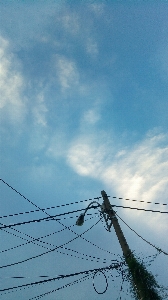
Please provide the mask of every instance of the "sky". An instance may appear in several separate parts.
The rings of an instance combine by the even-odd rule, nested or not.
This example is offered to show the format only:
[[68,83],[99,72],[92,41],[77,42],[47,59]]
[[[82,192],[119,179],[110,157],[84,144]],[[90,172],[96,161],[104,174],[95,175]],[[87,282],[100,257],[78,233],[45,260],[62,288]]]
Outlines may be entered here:
[[[84,211],[93,200],[102,205],[101,191],[105,190],[109,197],[111,204],[119,206],[114,208],[118,215],[120,224],[131,250],[145,263],[158,282],[166,292],[168,273],[168,257],[163,252],[168,252],[167,224],[167,214],[152,211],[168,212],[168,119],[168,5],[167,1],[88,1],[63,1],[1,0],[0,5],[0,141],[1,152],[0,177],[1,204],[0,208],[1,226],[29,222],[11,227],[1,228],[1,273],[0,278],[1,290],[35,282],[48,278],[54,278],[61,274],[66,275],[104,267],[123,261],[122,252],[113,228],[108,233],[104,219],[100,220],[99,209],[92,209],[86,212],[86,221],[82,227],[76,227],[75,222],[81,211],[69,214],[64,213],[80,210]],[[123,300],[134,299],[130,291],[129,281],[122,278],[121,272],[114,270],[105,270],[104,272],[90,273],[89,278],[83,278],[87,274],[82,274],[45,283],[8,290],[1,292],[1,299],[5,300],[16,299],[20,300],[43,299],[50,300],[75,299],[110,299]],[[28,222],[62,214],[57,221]],[[123,207],[129,207],[150,210],[146,211]],[[160,248],[164,251],[159,254],[156,248]],[[49,210],[41,211],[41,209],[56,207]],[[71,286],[67,284],[79,280]],[[53,249],[50,253],[41,254]]]

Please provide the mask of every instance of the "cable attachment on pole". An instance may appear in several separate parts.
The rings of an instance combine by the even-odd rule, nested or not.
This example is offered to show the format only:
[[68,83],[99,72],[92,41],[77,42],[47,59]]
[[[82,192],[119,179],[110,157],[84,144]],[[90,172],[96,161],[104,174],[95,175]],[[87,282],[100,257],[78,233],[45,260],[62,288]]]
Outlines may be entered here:
[[113,224],[113,219],[117,217],[115,215],[111,217],[109,215],[104,204],[104,202],[101,206],[101,211],[103,215],[107,228],[107,231],[111,232],[111,227]]

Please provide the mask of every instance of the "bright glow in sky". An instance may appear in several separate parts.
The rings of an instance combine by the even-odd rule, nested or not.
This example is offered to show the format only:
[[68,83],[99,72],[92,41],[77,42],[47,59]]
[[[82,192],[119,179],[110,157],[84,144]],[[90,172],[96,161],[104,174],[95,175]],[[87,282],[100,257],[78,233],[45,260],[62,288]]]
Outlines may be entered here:
[[[1,178],[41,208],[55,206],[100,196],[103,189],[110,195],[110,204],[168,212],[167,206],[153,203],[168,204],[168,41],[168,1],[29,1],[2,1],[0,3],[0,98]],[[66,246],[80,253],[60,248],[60,253],[54,251],[41,257],[19,264],[1,269],[2,289],[41,280],[39,276],[45,275],[51,278],[60,274],[68,274],[105,266],[102,261],[96,262],[81,259],[82,253],[108,260],[106,266],[113,260],[119,259],[122,253],[113,229],[109,234],[100,222],[83,236],[94,244],[113,253],[107,253],[79,238]],[[32,238],[36,239],[62,229],[62,225],[53,221],[16,226],[17,232],[10,228],[6,231],[1,230],[1,251],[9,250],[1,253],[0,265],[2,266],[32,257],[67,242],[76,236],[67,229],[59,234],[42,239],[45,245],[30,242],[25,245],[19,246]],[[151,243],[168,252],[167,225],[168,214],[156,213],[119,208],[117,212],[125,221],[131,227]],[[124,300],[131,299],[128,282],[123,284],[123,292],[121,292],[122,278],[112,271],[108,279],[109,287],[105,294],[97,295],[92,285],[92,278],[49,294],[44,297],[48,300],[59,299],[111,299],[111,294]],[[37,209],[13,191],[1,181],[1,216]],[[52,283],[48,283],[3,294],[3,300],[18,299],[30,299],[80,278],[76,277]],[[132,250],[147,263],[150,255],[156,254],[156,250],[137,236],[120,221],[126,238]],[[162,253],[154,261],[149,268],[156,277],[159,284],[167,286],[168,270],[168,257]],[[9,224],[47,217],[42,211],[33,213],[1,219],[1,224]],[[48,213],[54,215],[88,207],[89,201],[54,209]],[[99,220],[94,218],[81,228],[71,227],[79,235]],[[76,223],[75,213],[74,218],[60,219],[64,225],[70,226]],[[12,279],[13,275],[27,277],[23,279]],[[128,197],[139,201],[125,201]],[[100,282],[102,278],[96,284],[102,288]]]

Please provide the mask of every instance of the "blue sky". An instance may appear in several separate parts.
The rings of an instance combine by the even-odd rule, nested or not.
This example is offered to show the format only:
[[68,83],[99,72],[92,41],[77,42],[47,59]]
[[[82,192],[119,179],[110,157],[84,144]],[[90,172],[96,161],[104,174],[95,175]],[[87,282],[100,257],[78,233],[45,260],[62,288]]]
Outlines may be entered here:
[[[41,208],[55,206],[100,196],[103,189],[110,195],[111,204],[155,210],[166,211],[166,206],[153,204],[156,202],[168,204],[167,196],[168,188],[168,99],[168,6],[167,1],[0,1],[0,96],[1,178]],[[70,250],[65,250],[68,254],[54,252],[24,263],[2,269],[2,289],[38,280],[40,275],[54,276],[60,274],[67,274],[102,267],[102,263],[81,260],[82,253],[108,260],[106,264],[122,255],[117,239],[113,230],[109,233],[105,231],[103,224],[100,222],[83,236],[105,250],[112,251],[111,255],[79,238],[68,247],[79,252],[78,259],[70,255]],[[130,226],[147,240],[167,252],[168,247],[167,234],[167,214],[147,212],[118,208],[117,212]],[[124,282],[124,292],[120,293],[121,275],[113,281],[109,275],[109,286],[107,292],[98,296],[94,290],[91,278],[85,282],[45,295],[46,299],[83,299],[111,299],[112,291],[116,300],[120,295],[122,300],[131,299],[130,293],[126,294],[129,284]],[[25,233],[28,239],[40,237],[63,228],[56,222],[50,221],[17,226],[19,238],[13,235],[13,228],[8,233],[1,230],[3,243],[1,251],[20,245]],[[12,190],[1,181],[1,216],[28,211],[36,209],[31,204]],[[32,243],[1,253],[1,266],[22,260],[44,252],[44,249]],[[156,254],[156,250],[137,236],[121,223],[125,235],[132,250],[147,263],[150,255]],[[29,288],[3,295],[3,299],[30,299],[67,283],[71,280],[65,278],[62,282],[42,285],[35,289]],[[149,267],[160,284],[167,285],[167,256],[161,253]],[[21,216],[16,216],[1,219],[2,224],[16,223],[46,217],[41,211]],[[43,240],[57,246],[73,238],[73,234],[68,230]],[[91,202],[81,203],[51,210],[53,215],[84,208]],[[79,235],[97,222],[96,216],[80,228],[72,227]],[[73,225],[76,221],[75,217],[60,221],[67,226]],[[10,276],[25,276],[24,281],[16,279],[4,279]],[[125,201],[126,198],[135,199],[145,203]],[[146,204],[147,200],[153,203]]]

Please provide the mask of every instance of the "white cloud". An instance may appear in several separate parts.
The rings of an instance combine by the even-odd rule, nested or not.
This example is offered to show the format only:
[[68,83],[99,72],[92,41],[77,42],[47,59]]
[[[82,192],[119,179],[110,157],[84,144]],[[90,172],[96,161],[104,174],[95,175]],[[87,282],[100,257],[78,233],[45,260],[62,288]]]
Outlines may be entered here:
[[23,97],[22,92],[24,85],[24,81],[20,71],[18,65],[17,61],[14,55],[10,52],[9,48],[9,42],[0,36],[0,94],[1,96],[0,101],[0,105],[1,119],[4,117],[15,123],[19,122],[23,120],[25,116],[26,110],[25,98]]
[[[48,164],[40,165],[35,165],[35,164],[31,167],[26,169],[26,172],[30,178],[34,181],[38,182],[42,182],[42,181],[46,182],[46,180],[51,180],[53,178],[54,174],[54,169],[52,165]],[[38,162],[38,157],[35,158],[36,162]]]
[[62,21],[61,19],[64,29],[70,34],[75,35],[79,33],[80,28],[79,23],[79,19],[78,15],[69,11],[68,13],[64,12],[64,15],[62,17]]
[[47,156],[52,157],[56,159],[62,157],[66,157],[68,146],[68,142],[64,132],[60,130],[61,131],[57,130],[58,131],[54,134],[53,135],[48,145],[47,152],[46,151]]
[[80,175],[93,177],[98,178],[100,173],[101,173],[102,167],[105,160],[106,153],[105,148],[101,142],[98,144],[96,139],[94,135],[90,134],[91,135],[84,135],[79,138],[72,143],[67,154],[67,160],[68,162],[75,171]]
[[38,126],[46,127],[47,123],[46,116],[46,112],[47,114],[48,110],[46,106],[43,93],[42,92],[37,96],[37,100],[36,103],[33,108],[32,111],[34,117],[34,121],[35,125],[40,125]]
[[62,90],[64,91],[68,89],[73,87],[78,84],[79,79],[79,75],[76,67],[75,62],[72,61],[62,56],[57,56],[56,65],[57,74]]
[[81,120],[85,123],[84,124],[88,123],[86,124],[92,125],[96,124],[100,119],[100,116],[98,112],[94,109],[90,109],[84,113],[83,120]]
[[116,156],[111,164],[105,171],[103,176],[103,180],[107,183],[113,185],[117,193],[126,197],[130,197],[137,198],[143,200],[148,200],[153,199],[158,196],[156,195],[166,188],[166,184],[168,183],[168,146],[161,147],[160,144],[166,137],[162,135],[154,136],[155,137],[150,136],[140,143],[133,148],[128,150],[124,153],[120,157]]
[[98,53],[98,47],[96,42],[89,38],[88,39],[86,42],[86,46],[87,54],[88,52],[91,56],[95,57]]
[[[152,201],[163,202],[167,201],[168,183],[168,149],[167,136],[161,135],[153,136],[149,135],[142,141],[131,149],[117,150],[114,145],[109,146],[105,144],[102,146],[100,135],[99,140],[89,139],[82,137],[74,142],[74,143],[69,150],[67,158],[69,164],[79,175],[92,177],[102,181],[105,186],[106,186],[109,193],[115,193],[119,197],[148,201]],[[154,213],[150,218],[145,220],[146,223],[152,227],[156,221],[156,216]],[[158,228],[160,230],[166,227],[165,222],[162,222],[163,218],[159,216],[157,217],[160,221]],[[131,202],[131,206],[139,206],[139,202]],[[131,214],[132,218],[133,216],[137,217],[137,214]],[[110,152],[114,153],[115,148],[115,155],[111,155]],[[124,212],[130,214],[129,210]],[[124,201],[123,204],[127,204]],[[143,213],[139,213],[140,216]]]
[[98,3],[100,4],[96,3],[94,3],[90,5],[90,9],[94,12],[96,16],[101,16],[104,11],[104,4],[100,3],[102,4]]
[[102,159],[101,151],[97,151],[97,149],[86,144],[82,141],[76,145],[72,146],[68,154],[68,161],[78,174],[86,176],[92,176],[92,178],[95,171],[96,171],[96,174],[101,167]]

